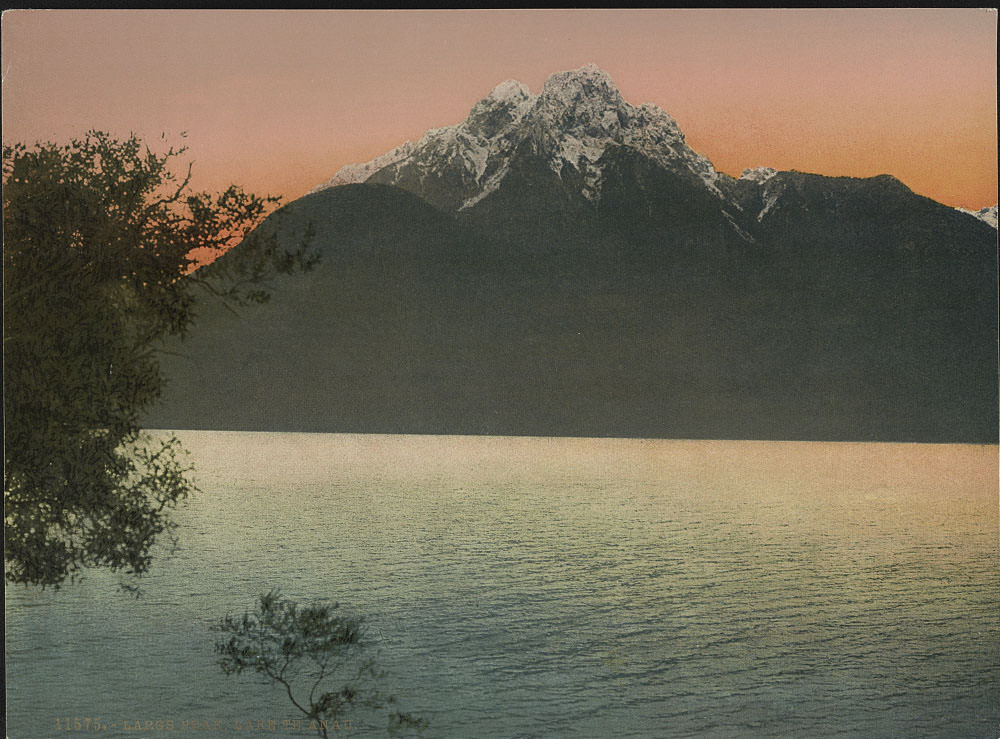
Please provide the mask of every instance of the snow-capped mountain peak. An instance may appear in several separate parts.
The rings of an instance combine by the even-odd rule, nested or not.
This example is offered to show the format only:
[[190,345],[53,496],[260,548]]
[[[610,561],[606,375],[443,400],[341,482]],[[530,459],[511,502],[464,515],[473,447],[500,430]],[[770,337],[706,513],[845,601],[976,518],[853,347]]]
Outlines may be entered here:
[[516,103],[529,99],[533,102],[535,97],[526,85],[516,80],[511,79],[500,83],[493,89],[487,97],[487,100],[502,102],[510,101]]
[[626,103],[609,75],[594,64],[589,64],[578,69],[554,74],[545,82],[539,98],[539,104],[582,114],[600,111],[605,108],[621,106]]
[[507,80],[496,86],[486,98],[475,104],[465,122],[459,125],[480,139],[490,139],[495,138],[519,123],[532,108],[537,99],[523,83],[513,80]]
[[[689,148],[671,115],[651,103],[635,107],[626,102],[608,74],[592,63],[580,68],[551,75],[537,96],[516,79],[503,81],[473,107],[464,122],[429,131],[415,144],[407,143],[366,163],[344,166],[333,178],[310,192],[338,185],[369,180],[409,189],[438,207],[452,212],[470,208],[498,189],[508,173],[512,156],[524,145],[547,162],[552,172],[586,199],[599,200],[603,173],[602,156],[609,146],[616,145],[635,150],[667,169],[698,178],[716,197],[723,197],[716,184],[718,176],[710,162]],[[565,168],[570,167],[574,174],[567,179]]]

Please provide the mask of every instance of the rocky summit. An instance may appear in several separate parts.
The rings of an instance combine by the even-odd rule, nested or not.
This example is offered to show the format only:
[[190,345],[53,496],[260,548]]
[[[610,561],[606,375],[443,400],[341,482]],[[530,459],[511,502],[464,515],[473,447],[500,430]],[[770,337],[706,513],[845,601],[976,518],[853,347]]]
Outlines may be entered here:
[[[458,124],[434,130],[366,163],[350,165],[261,224],[260,232],[292,243],[309,231],[321,262],[313,272],[274,280],[269,304],[236,312],[206,301],[190,337],[162,357],[171,385],[149,423],[159,427],[349,432],[968,442],[997,442],[997,233],[988,213],[966,213],[920,196],[890,175],[859,179],[757,168],[731,178],[689,147],[675,121],[660,107],[627,103],[605,71],[590,65],[551,76],[537,95],[517,81],[501,82]],[[255,257],[250,240],[221,258],[217,273]]]
[[717,174],[709,161],[689,148],[677,124],[665,111],[649,103],[635,108],[625,101],[609,76],[593,64],[576,70],[552,75],[536,97],[520,82],[509,80],[501,83],[484,99],[475,105],[466,120],[454,126],[430,130],[418,143],[408,142],[369,163],[346,166],[312,192],[340,185],[367,181],[402,187],[416,193],[435,206],[448,211],[465,211],[498,189],[510,173],[514,158],[529,151],[543,160],[555,175],[570,184],[575,196],[598,201],[607,159],[601,158],[610,147],[628,147],[668,167],[688,170],[714,191]]

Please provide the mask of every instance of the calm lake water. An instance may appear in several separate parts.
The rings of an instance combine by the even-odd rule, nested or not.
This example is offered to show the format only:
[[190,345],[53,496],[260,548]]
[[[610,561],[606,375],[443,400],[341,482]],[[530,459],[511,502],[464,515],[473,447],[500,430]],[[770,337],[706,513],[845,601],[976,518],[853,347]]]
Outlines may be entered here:
[[[179,511],[179,550],[157,561],[138,600],[118,590],[115,577],[99,573],[57,592],[6,587],[8,737],[26,739],[93,733],[62,731],[66,717],[101,718],[104,737],[316,736],[283,729],[280,721],[297,717],[283,693],[254,676],[226,677],[216,665],[210,625],[227,612],[241,613],[271,587],[301,601],[325,596],[366,617],[400,707],[431,719],[427,737],[1000,737],[1000,547],[998,543],[998,452],[995,446],[733,442],[182,432],[202,492]],[[235,721],[275,720],[277,731],[236,731]],[[174,731],[124,729],[146,721],[174,721]],[[352,735],[380,735],[356,719]]]

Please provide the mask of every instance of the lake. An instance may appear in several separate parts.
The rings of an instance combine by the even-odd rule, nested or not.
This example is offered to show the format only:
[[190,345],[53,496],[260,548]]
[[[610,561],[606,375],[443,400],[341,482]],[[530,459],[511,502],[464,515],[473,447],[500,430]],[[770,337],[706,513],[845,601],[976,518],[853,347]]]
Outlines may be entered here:
[[[998,538],[998,453],[997,446],[181,432],[201,492],[177,512],[179,548],[155,561],[139,599],[121,591],[114,576],[99,572],[56,592],[6,586],[8,737],[27,739],[86,733],[65,730],[66,718],[100,718],[103,737],[317,736],[280,725],[296,716],[283,691],[250,674],[229,678],[216,666],[211,625],[227,612],[241,614],[271,587],[300,602],[324,596],[365,617],[399,707],[430,719],[429,737],[1000,737],[1000,542]],[[343,735],[380,735],[359,717]],[[256,720],[277,722],[277,730],[237,731]],[[156,731],[155,721],[173,721],[173,730]]]

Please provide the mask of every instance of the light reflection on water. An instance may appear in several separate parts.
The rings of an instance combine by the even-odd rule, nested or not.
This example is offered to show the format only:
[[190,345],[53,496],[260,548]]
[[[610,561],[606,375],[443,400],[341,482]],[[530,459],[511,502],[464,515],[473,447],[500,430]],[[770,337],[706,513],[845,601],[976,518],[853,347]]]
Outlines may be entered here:
[[[90,716],[113,722],[173,719],[174,732],[106,730],[100,736],[239,736],[233,720],[294,718],[282,694],[252,677],[228,678],[215,666],[209,625],[227,612],[241,612],[273,586],[299,600],[326,596],[367,617],[401,707],[431,719],[430,736],[925,736],[1000,736],[1000,574],[998,570],[997,446],[724,442],[181,432],[203,492],[178,514],[181,549],[155,566],[138,601],[116,590],[114,578],[96,573],[81,585],[46,593],[7,587],[8,734],[17,739],[55,736],[57,717]],[[180,721],[220,721],[223,731],[181,732]]]

